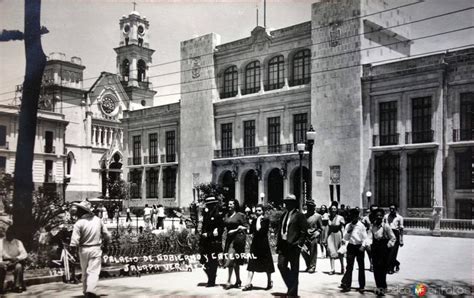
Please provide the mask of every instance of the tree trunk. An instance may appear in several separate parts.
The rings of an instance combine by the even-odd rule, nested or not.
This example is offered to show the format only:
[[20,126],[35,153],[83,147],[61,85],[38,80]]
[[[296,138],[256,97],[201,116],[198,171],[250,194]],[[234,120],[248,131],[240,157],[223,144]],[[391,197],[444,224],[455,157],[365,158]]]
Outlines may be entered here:
[[19,119],[19,125],[18,140],[15,164],[14,187],[13,216],[13,225],[17,236],[24,244],[27,249],[31,248],[33,236],[32,203],[32,193],[34,189],[32,170],[34,154],[35,134],[36,130],[38,103],[43,73],[46,63],[46,57],[42,49],[41,40],[41,29],[40,22],[41,0],[25,0],[25,18],[24,22],[25,32],[25,50],[26,62],[25,79],[23,85],[23,91]]

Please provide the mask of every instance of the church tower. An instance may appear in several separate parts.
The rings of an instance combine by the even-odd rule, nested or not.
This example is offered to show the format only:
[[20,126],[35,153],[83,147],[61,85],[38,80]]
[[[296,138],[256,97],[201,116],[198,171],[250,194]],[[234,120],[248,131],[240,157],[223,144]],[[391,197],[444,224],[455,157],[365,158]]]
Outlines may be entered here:
[[117,73],[119,74],[121,82],[130,100],[129,106],[130,110],[140,109],[140,108],[153,106],[153,98],[156,93],[153,89],[149,77],[149,68],[152,63],[152,57],[154,50],[149,47],[149,21],[134,10],[127,16],[123,16],[120,20],[120,40],[119,47],[114,49],[117,54]]

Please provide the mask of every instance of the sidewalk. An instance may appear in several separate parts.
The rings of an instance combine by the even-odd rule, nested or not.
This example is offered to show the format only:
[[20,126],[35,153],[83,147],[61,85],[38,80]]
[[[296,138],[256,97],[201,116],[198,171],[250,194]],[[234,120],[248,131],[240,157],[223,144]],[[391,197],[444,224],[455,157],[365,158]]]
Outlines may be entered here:
[[[453,288],[459,291],[467,291],[473,282],[472,270],[473,266],[473,248],[474,240],[470,239],[450,238],[439,238],[407,235],[405,239],[405,246],[400,249],[399,258],[401,262],[401,272],[387,277],[389,288],[393,290],[400,289],[399,293],[412,296],[412,287],[416,284],[421,282],[426,284],[431,292],[437,287]],[[225,290],[221,287],[208,288],[204,287],[206,280],[204,272],[200,269],[190,272],[169,273],[152,275],[144,275],[140,278],[134,277],[99,280],[99,294],[113,297],[182,296],[202,297],[207,296],[230,296],[271,297],[286,293],[286,289],[275,264],[276,271],[272,276],[274,283],[274,288],[269,291],[259,289],[249,292],[243,292],[239,289]],[[332,296],[336,295],[353,296],[363,296],[355,291],[342,294],[338,288],[342,275],[327,275],[330,268],[328,259],[319,258],[317,266],[317,274],[300,273],[300,288],[299,293],[301,297]],[[23,296],[28,295],[49,297],[54,296],[69,297],[82,295],[81,285],[72,285],[60,283],[51,283],[29,287],[28,291],[21,294]],[[371,290],[375,286],[373,274],[367,270],[366,275],[367,282],[365,295],[375,296]],[[253,282],[254,287],[266,287],[266,275],[256,273]],[[219,268],[217,284],[225,284],[227,276],[227,270]],[[244,284],[248,276],[245,265],[241,271],[241,277]],[[353,272],[353,288],[357,288],[357,273]],[[306,269],[302,258],[300,264],[300,270]],[[340,266],[336,263],[336,272]],[[19,294],[10,294],[8,296],[16,296]],[[366,258],[366,269],[369,262]]]

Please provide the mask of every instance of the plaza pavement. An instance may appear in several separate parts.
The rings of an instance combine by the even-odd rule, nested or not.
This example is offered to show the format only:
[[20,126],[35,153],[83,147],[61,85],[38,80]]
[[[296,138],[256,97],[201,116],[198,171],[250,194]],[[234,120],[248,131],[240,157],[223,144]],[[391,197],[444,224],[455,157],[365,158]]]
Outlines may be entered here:
[[[395,290],[398,288],[403,290],[397,293],[413,296],[411,289],[415,284],[422,282],[428,286],[428,291],[434,291],[436,287],[443,287],[448,290],[453,288],[458,291],[468,291],[470,296],[473,282],[474,239],[452,238],[440,238],[406,235],[405,240],[405,246],[400,248],[399,257],[401,264],[401,272],[388,276],[389,289]],[[189,272],[168,273],[125,278],[103,279],[99,281],[98,291],[101,296],[120,297],[156,297],[160,296],[169,297],[184,296],[188,297],[223,296],[268,297],[283,295],[287,291],[275,263],[276,272],[272,276],[274,283],[274,288],[268,292],[262,289],[266,284],[266,275],[262,273],[256,273],[254,279],[253,286],[262,288],[248,292],[244,292],[239,289],[224,290],[221,286],[210,288],[204,287],[206,279],[204,272],[200,269]],[[353,275],[353,290],[348,293],[341,293],[338,287],[342,276],[338,274],[331,276],[327,274],[330,267],[328,259],[319,258],[316,274],[300,273],[299,293],[300,297],[345,296],[362,296],[355,290],[358,286],[357,280],[356,265]],[[82,293],[81,285],[72,285],[61,283],[51,283],[28,287],[28,291],[19,295],[25,296],[64,297],[80,297]],[[373,292],[374,282],[373,273],[367,270],[366,275],[367,282],[365,296],[375,296]],[[217,284],[225,284],[227,276],[227,269],[218,269]],[[247,278],[247,272],[244,265],[241,275],[244,284]],[[300,267],[301,272],[306,268],[301,258]],[[366,269],[370,265],[366,257]],[[336,272],[340,269],[337,261]],[[12,297],[20,294],[8,294]]]

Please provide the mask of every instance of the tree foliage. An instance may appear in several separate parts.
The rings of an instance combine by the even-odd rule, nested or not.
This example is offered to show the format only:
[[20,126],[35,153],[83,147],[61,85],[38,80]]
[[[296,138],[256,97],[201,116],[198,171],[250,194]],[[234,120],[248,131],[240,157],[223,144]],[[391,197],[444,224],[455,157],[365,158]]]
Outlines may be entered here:
[[114,200],[125,201],[129,199],[128,185],[126,181],[122,179],[121,179],[113,181],[109,179],[108,183],[109,195],[110,199]]
[[202,202],[208,197],[213,196],[221,201],[225,200],[227,196],[228,192],[225,188],[218,184],[211,182],[209,183],[205,183],[199,184],[196,188],[198,191],[198,202]]

